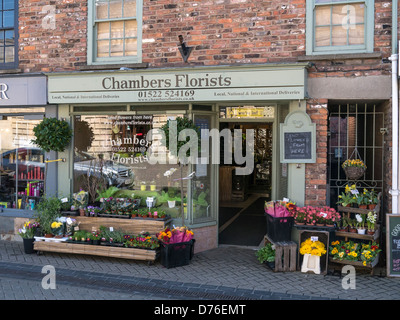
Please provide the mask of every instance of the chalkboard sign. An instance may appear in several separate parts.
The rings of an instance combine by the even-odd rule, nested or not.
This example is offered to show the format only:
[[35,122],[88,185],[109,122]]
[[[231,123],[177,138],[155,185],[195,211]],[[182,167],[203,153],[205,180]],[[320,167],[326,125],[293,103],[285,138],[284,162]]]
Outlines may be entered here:
[[395,276],[400,277],[400,214],[387,214],[387,220],[386,222],[387,230],[386,234],[387,238],[387,248],[386,252],[387,258],[387,276]]
[[316,163],[316,124],[312,122],[309,116],[304,111],[298,110],[290,113],[286,116],[284,123],[280,123],[280,163]]
[[295,160],[306,160],[312,158],[312,136],[311,132],[284,132],[284,145],[285,159]]

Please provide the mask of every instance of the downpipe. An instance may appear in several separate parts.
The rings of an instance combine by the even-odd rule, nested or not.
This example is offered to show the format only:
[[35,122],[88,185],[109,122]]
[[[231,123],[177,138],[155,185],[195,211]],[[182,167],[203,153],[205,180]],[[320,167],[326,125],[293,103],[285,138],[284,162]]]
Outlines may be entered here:
[[389,192],[392,197],[392,213],[400,213],[399,202],[399,172],[398,174],[399,166],[399,114],[398,75],[398,54],[392,54],[389,59],[392,63],[392,128],[392,188]]

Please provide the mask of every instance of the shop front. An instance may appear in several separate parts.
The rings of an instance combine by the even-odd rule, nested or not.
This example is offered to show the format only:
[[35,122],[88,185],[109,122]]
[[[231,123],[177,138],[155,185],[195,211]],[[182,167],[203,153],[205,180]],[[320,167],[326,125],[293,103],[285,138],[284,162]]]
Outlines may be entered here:
[[0,234],[14,234],[14,218],[30,216],[37,202],[44,195],[45,165],[45,152],[36,147],[32,142],[33,136],[33,128],[45,115],[54,117],[56,109],[47,105],[47,81],[44,75],[1,77],[0,81],[0,213],[2,220]]
[[[173,219],[173,224],[181,225],[180,207],[183,202],[184,223],[195,231],[196,252],[217,247],[228,227],[240,210],[251,204],[256,205],[265,227],[266,220],[263,214],[263,202],[268,199],[280,199],[287,197],[300,204],[305,202],[305,173],[295,162],[281,161],[281,126],[289,114],[300,112],[305,115],[307,64],[284,64],[282,65],[200,68],[128,70],[89,72],[48,73],[48,100],[50,104],[57,104],[57,117],[69,120],[74,132],[73,146],[64,152],[58,153],[58,157],[67,159],[57,164],[58,194],[68,195],[83,190],[88,191],[91,202],[100,197],[99,191],[113,192],[115,197],[129,197],[141,200],[141,206],[149,205],[145,200],[152,199],[151,205],[165,210]],[[165,137],[164,125],[181,117],[190,118],[199,129],[199,150],[187,165],[181,165],[180,158],[172,154],[163,141]],[[241,225],[248,225],[247,235],[255,232],[261,221],[249,214]],[[177,140],[187,138],[170,132],[168,137]],[[297,180],[297,188],[289,188],[291,180]],[[259,245],[259,239],[254,237],[252,245]],[[229,236],[226,243],[234,244],[233,238]],[[181,194],[181,181],[184,189]]]

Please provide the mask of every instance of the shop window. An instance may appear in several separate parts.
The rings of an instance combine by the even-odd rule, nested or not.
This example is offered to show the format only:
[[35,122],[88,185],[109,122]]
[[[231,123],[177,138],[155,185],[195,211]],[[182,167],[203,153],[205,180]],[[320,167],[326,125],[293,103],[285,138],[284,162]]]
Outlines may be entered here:
[[88,64],[126,63],[137,63],[141,62],[141,51],[142,1],[140,0],[89,0],[88,51]]
[[374,13],[374,0],[357,1],[349,0],[345,1],[331,0],[311,0],[307,2],[307,7],[306,50],[308,55],[317,54],[352,53],[373,52]]
[[23,209],[34,209],[36,204],[44,192],[44,176],[45,172],[44,151],[32,144],[34,126],[38,124],[41,120],[26,120],[30,117],[26,117],[19,115],[3,115],[0,121],[0,207],[6,208]]
[[6,69],[15,68],[17,65],[17,44],[16,37],[18,30],[17,21],[17,17],[18,13],[17,10],[18,6],[16,0],[0,0],[0,69]]
[[[154,197],[156,207],[163,210],[173,218],[180,219],[180,205],[183,200],[186,221],[193,223],[197,218],[204,221],[211,218],[210,206],[211,202],[211,173],[209,164],[204,166],[188,165],[183,167],[183,199],[180,192],[180,181],[181,175],[179,163],[174,163],[175,159],[161,142],[161,133],[158,129],[170,119],[174,119],[179,116],[183,117],[185,113],[153,113],[130,115],[82,115],[74,117],[74,193],[81,189],[86,190],[96,184],[98,190],[106,190],[111,187],[119,189],[114,197],[140,199],[141,207],[146,207],[146,198]],[[203,128],[211,128],[211,116],[195,117],[195,123]],[[194,169],[196,173],[196,178],[192,179],[187,178]],[[98,194],[94,194],[90,200],[94,202]],[[156,156],[160,160],[156,163],[151,162]],[[151,142],[148,142],[147,137],[152,132]],[[164,156],[165,162],[161,161]]]

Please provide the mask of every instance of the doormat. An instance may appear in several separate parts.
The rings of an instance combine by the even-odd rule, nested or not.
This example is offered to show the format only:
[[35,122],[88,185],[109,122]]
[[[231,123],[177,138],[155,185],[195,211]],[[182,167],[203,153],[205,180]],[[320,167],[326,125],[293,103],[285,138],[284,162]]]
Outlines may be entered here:
[[219,244],[225,244],[249,246],[258,246],[264,238],[267,230],[267,222],[264,213],[264,204],[267,198],[259,198],[246,209],[224,230],[219,235]]
[[241,209],[242,208],[232,207],[219,207],[219,219],[218,223],[220,228],[223,225],[239,212]]

